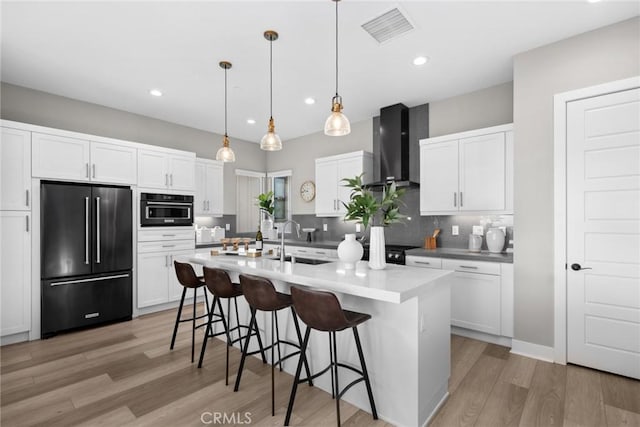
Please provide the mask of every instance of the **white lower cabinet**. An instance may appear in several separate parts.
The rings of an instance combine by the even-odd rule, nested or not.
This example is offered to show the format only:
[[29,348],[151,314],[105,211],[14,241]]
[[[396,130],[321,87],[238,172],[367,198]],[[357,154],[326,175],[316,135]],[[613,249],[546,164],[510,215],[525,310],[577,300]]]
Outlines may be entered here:
[[338,259],[337,250],[333,249],[321,248],[317,248],[306,246],[289,246],[285,245],[285,253],[295,256],[303,258],[327,260],[332,259]]
[[435,268],[455,271],[449,278],[451,286],[451,325],[471,330],[504,337],[513,337],[513,264],[415,256],[407,256],[406,265],[425,268]]
[[31,324],[31,221],[30,212],[21,211],[1,211],[0,216],[0,337],[29,331]]

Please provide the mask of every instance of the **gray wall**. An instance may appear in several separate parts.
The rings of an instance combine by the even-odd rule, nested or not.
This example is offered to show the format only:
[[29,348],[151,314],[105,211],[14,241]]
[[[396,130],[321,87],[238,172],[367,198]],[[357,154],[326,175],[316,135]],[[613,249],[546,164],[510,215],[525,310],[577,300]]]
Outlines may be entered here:
[[514,258],[515,278],[515,339],[552,347],[554,338],[553,253],[554,226],[553,215],[554,168],[553,145],[553,96],[558,93],[634,76],[640,75],[640,18],[634,18],[517,55],[514,60],[514,134],[515,206],[514,225],[517,230]]
[[[222,141],[222,136],[208,132],[123,111],[9,84],[3,82],[0,87],[1,94],[0,117],[4,119],[78,132],[195,152],[198,157],[213,159]],[[234,214],[236,209],[235,168],[265,171],[266,163],[265,152],[260,150],[258,145],[250,142],[230,138],[231,147],[235,151],[237,162],[224,165],[224,214]]]
[[292,188],[292,213],[297,214],[315,214],[315,202],[303,202],[299,194],[300,185],[307,180],[315,180],[315,159],[328,156],[362,150],[372,152],[372,130],[371,119],[363,121],[351,124],[351,133],[343,137],[332,137],[324,135],[322,131],[291,140],[283,141],[283,147],[282,151],[266,153],[267,171],[275,171],[289,169],[293,169]]

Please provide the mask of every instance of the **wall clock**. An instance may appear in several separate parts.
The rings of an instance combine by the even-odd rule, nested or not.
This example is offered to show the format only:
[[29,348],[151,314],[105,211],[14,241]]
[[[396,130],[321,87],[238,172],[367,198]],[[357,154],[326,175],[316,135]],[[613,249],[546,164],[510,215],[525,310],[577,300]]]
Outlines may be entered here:
[[300,195],[303,200],[303,201],[308,202],[312,201],[315,197],[315,185],[313,181],[308,180],[308,181],[303,182],[300,188]]

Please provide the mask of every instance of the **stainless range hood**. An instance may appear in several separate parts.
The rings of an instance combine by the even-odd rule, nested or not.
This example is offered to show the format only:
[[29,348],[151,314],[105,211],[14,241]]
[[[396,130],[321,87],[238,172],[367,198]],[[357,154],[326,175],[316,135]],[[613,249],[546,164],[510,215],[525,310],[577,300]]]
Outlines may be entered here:
[[410,169],[411,159],[410,155],[409,114],[409,108],[402,104],[398,103],[381,109],[380,113],[379,148],[373,153],[377,164],[379,161],[380,169],[379,181],[373,182],[366,185],[371,188],[379,188],[390,182],[395,182],[398,187],[418,187],[419,183],[411,179]]

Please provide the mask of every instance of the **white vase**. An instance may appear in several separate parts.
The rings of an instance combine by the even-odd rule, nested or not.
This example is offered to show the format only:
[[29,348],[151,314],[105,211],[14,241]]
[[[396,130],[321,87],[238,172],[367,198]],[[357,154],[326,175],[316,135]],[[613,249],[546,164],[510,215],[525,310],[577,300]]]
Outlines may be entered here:
[[489,252],[494,253],[501,253],[504,247],[505,239],[505,234],[501,229],[497,228],[490,228],[487,232],[486,236],[486,240]]
[[270,238],[271,234],[271,232],[273,229],[273,222],[271,219],[267,218],[268,219],[263,219],[261,222],[261,231],[264,237],[269,238]]
[[354,269],[356,262],[362,258],[363,254],[363,248],[361,243],[355,239],[356,235],[354,234],[345,234],[345,239],[339,244],[337,249],[338,257],[343,263],[345,269]]
[[370,236],[369,259],[369,266],[371,269],[378,270],[386,268],[384,227],[376,226],[371,228]]

